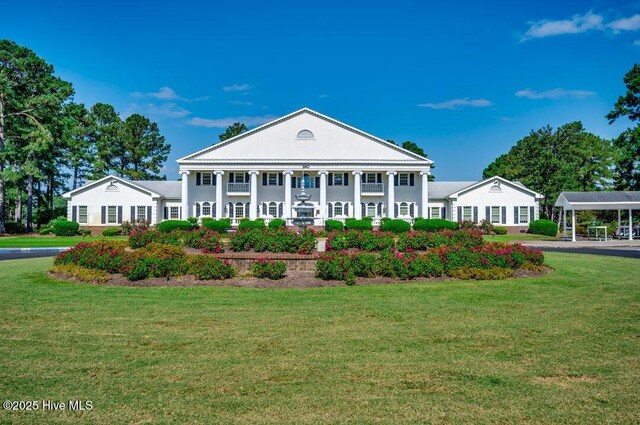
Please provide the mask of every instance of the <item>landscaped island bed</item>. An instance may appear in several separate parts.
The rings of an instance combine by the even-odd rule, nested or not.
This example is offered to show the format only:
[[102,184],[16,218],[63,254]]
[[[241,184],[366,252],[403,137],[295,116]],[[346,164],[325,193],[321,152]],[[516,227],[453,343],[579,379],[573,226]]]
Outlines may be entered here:
[[[298,271],[311,272],[310,264],[315,268],[315,277],[325,281],[345,281],[347,285],[355,284],[357,278],[376,278],[405,279],[451,277],[465,279],[500,279],[514,276],[517,272],[542,273],[544,258],[541,252],[518,245],[485,242],[482,232],[471,230],[445,230],[437,232],[415,231],[397,235],[393,233],[354,230],[331,232],[326,243],[327,253],[313,253],[317,238],[311,230],[297,232],[283,228],[273,229],[254,228],[240,231],[232,235],[225,244],[217,233],[205,228],[184,230],[178,229],[167,232],[148,229],[132,232],[128,242],[120,241],[101,241],[80,244],[56,256],[51,272],[58,277],[90,282],[122,284],[121,276],[132,282],[165,277],[164,281],[150,280],[144,284],[165,284],[175,278],[174,284],[194,285],[193,280],[205,281],[231,279],[250,269],[252,276],[274,280],[282,279],[287,273],[287,266],[305,263],[305,267],[292,267]],[[321,286],[323,282],[309,282],[309,275],[299,274],[291,277],[305,278],[303,286]],[[240,265],[252,256],[254,260],[250,267]],[[223,255],[225,246],[237,256]],[[205,254],[192,254],[197,248]]]
[[639,365],[640,293],[637,276],[628,271],[637,268],[638,260],[549,252],[544,261],[556,271],[543,276],[495,281],[453,281],[416,284],[265,290],[229,287],[151,288],[103,286],[68,283],[47,276],[51,258],[0,262],[0,354],[0,390],[6,399],[63,400],[93,400],[94,409],[86,412],[0,412],[0,423],[294,423],[343,422],[369,423],[385,420],[408,423],[639,423],[640,392]]

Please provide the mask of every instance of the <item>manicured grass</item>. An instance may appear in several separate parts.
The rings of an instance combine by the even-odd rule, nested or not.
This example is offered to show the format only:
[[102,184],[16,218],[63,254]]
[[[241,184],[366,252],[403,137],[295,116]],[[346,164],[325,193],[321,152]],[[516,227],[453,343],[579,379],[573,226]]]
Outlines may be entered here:
[[127,236],[119,236],[106,238],[102,236],[93,236],[89,237],[77,236],[7,236],[5,237],[0,237],[0,248],[25,247],[56,247],[71,246],[81,242],[89,242],[103,239],[116,240],[114,239],[126,240]]
[[524,234],[519,234],[517,235],[485,235],[485,240],[493,242],[508,242],[512,241],[517,242],[527,240],[531,241],[538,240],[560,240],[556,237],[551,237],[542,235]]
[[0,392],[5,399],[93,400],[94,408],[91,412],[0,412],[0,422],[172,423],[253,422],[290,423],[344,422],[461,423],[638,423],[640,419],[640,282],[632,270],[638,269],[638,260],[549,252],[547,263],[558,270],[544,277],[493,282],[456,282],[323,288],[300,290],[264,290],[220,287],[160,288],[104,287],[58,282],[44,275],[51,259],[0,261]]

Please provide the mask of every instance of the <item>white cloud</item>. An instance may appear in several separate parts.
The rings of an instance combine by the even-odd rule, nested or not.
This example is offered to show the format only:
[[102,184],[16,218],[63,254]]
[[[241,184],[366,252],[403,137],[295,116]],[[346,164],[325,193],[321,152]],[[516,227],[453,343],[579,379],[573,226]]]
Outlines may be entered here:
[[635,15],[627,18],[622,18],[611,22],[606,26],[610,28],[615,32],[626,31],[635,31],[640,29],[640,13]]
[[173,118],[183,118],[191,114],[191,112],[173,103],[169,103],[158,105],[149,103],[144,105],[136,104],[129,105],[127,116],[133,113],[139,113],[150,117],[154,119]]
[[522,41],[533,38],[541,38],[566,34],[577,34],[592,30],[600,30],[604,29],[603,20],[603,16],[589,12],[583,15],[574,15],[571,19],[559,20],[545,20],[530,22],[530,27],[525,33],[521,39]]
[[138,91],[131,93],[131,96],[138,98],[153,98],[161,100],[174,100],[180,98],[174,90],[169,87],[164,86],[166,87],[162,87],[156,92],[143,93]]
[[254,103],[250,101],[244,101],[232,100],[227,102],[230,103],[230,104],[238,106],[254,106]]
[[553,89],[544,91],[537,91],[533,90],[526,88],[528,89],[519,90],[514,94],[518,97],[524,97],[530,99],[556,99],[566,97],[582,98],[595,95],[596,93],[592,91],[584,90],[571,90],[560,88]]
[[243,123],[250,127],[264,124],[278,118],[272,115],[266,115],[262,116],[243,116],[229,117],[214,119],[195,117],[187,121],[187,123],[193,126],[212,128],[225,128],[237,122]]
[[246,83],[242,84],[233,84],[228,86],[224,86],[222,89],[223,91],[228,92],[247,91],[251,89],[252,87],[250,84]]
[[457,109],[468,106],[469,107],[486,107],[494,105],[492,102],[488,100],[483,98],[479,99],[461,98],[456,98],[447,101],[436,103],[422,103],[417,105],[418,107],[436,109],[447,109],[452,110]]

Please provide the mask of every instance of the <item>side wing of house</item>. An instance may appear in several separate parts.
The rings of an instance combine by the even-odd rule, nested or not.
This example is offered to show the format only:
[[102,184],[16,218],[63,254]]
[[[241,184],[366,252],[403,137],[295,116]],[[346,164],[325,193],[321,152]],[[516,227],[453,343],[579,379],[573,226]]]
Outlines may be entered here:
[[85,185],[64,195],[67,200],[67,219],[78,222],[82,226],[119,226],[123,221],[146,220],[155,223],[161,220],[162,198],[153,193],[122,179],[108,177]]

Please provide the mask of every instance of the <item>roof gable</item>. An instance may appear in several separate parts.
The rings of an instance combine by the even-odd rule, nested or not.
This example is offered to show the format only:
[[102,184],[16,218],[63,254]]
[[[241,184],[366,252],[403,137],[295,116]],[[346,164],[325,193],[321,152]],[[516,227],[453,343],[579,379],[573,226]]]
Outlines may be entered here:
[[428,165],[433,162],[428,159],[304,107],[300,110],[259,127],[180,159],[177,163],[199,162],[269,160],[290,161],[330,161],[334,162],[347,161],[405,162]]
[[145,187],[141,184],[112,175],[109,175],[94,181],[89,181],[84,185],[70,191],[62,195],[65,198],[71,198],[74,194],[91,189],[109,181],[113,181],[134,189],[144,193],[152,197],[162,197],[163,195],[147,187]]
[[486,185],[498,182],[498,184],[505,184],[514,188],[528,193],[534,196],[538,199],[544,198],[544,196],[526,187],[520,182],[513,182],[503,178],[499,176],[494,176],[481,181],[477,182],[466,187],[460,189],[453,193],[449,194],[449,197],[456,197]]

